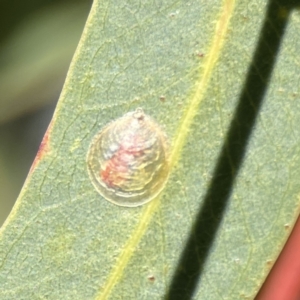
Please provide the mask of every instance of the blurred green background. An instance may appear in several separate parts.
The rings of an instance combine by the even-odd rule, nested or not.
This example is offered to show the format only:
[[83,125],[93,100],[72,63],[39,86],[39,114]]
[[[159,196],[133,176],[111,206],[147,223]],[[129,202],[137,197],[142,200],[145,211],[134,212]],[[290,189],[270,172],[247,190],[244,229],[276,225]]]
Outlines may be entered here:
[[1,0],[0,5],[0,129],[0,226],[2,225],[10,211],[21,189],[38,149],[40,143],[50,121],[58,98],[71,60],[79,40],[92,3],[92,0]]

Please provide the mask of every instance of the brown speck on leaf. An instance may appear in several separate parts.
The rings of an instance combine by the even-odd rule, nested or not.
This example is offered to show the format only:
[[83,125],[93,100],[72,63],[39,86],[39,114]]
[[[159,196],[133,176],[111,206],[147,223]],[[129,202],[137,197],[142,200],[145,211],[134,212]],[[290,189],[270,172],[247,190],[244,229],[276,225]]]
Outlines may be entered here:
[[201,52],[198,52],[196,53],[197,57],[202,58],[206,55],[205,54]]
[[269,260],[266,262],[267,266],[272,266],[273,265],[273,261],[271,260]]
[[154,282],[155,280],[155,279],[154,275],[150,275],[149,274],[148,279],[150,282]]
[[139,121],[143,121],[144,119],[144,115],[139,115],[138,118]]
[[141,108],[137,108],[139,109],[136,109],[135,114],[135,118],[140,121],[143,121],[144,119],[144,113],[142,109]]
[[246,20],[244,21],[249,21],[249,17],[244,15],[241,15],[242,19]]
[[165,102],[166,99],[165,96],[161,95],[159,99],[160,99],[161,102]]

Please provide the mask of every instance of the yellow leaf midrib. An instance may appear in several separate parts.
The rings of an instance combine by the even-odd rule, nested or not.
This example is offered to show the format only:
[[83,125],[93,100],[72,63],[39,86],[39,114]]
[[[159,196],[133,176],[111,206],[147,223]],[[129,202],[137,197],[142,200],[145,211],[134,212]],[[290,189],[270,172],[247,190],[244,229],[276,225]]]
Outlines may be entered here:
[[[218,20],[216,24],[216,27],[212,42],[201,69],[202,71],[199,75],[199,79],[196,83],[195,93],[191,97],[188,108],[185,110],[173,144],[170,158],[171,172],[180,158],[180,155],[188,135],[189,130],[200,104],[203,98],[211,77],[213,69],[220,55],[229,26],[230,19],[233,13],[236,0],[224,0]],[[125,245],[121,254],[117,259],[115,264],[112,268],[105,285],[100,287],[98,294],[96,297],[97,300],[103,300],[108,298],[112,290],[120,280],[127,265],[134,251],[145,232],[160,202],[158,197],[145,206],[144,210],[141,215],[140,221]]]

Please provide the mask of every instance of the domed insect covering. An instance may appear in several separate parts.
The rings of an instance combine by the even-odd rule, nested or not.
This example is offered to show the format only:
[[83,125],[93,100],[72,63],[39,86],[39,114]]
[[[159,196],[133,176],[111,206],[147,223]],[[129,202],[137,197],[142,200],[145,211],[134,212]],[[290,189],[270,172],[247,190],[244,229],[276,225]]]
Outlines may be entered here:
[[145,114],[140,107],[136,111],[127,113],[122,117],[110,123],[99,132],[92,141],[87,158],[89,176],[97,191],[106,199],[118,205],[130,207],[138,206],[150,201],[161,192],[167,180],[169,172],[168,152],[167,145],[166,136],[158,124],[150,117]]

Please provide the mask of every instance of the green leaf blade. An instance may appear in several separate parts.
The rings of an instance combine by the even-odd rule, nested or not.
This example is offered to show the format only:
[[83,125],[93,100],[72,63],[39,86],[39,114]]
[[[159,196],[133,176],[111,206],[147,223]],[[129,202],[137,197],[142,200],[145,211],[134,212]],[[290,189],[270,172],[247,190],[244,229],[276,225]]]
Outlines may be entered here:
[[[226,140],[259,36],[266,9],[265,3],[257,1],[249,8],[247,2],[226,0],[207,3],[165,1],[161,4],[130,2],[111,3],[107,1],[95,2],[80,44],[74,57],[64,89],[45,142],[12,214],[1,231],[0,244],[0,267],[1,299],[21,298],[26,299],[75,299],[163,299],[168,293],[174,274],[199,211],[209,204],[205,198],[216,177],[224,174],[215,174]],[[292,226],[298,213],[299,191],[297,184],[299,160],[298,108],[291,93],[298,95],[299,89],[295,83],[295,72],[288,71],[296,60],[290,53],[297,53],[298,45],[289,43],[299,28],[299,14],[294,13],[287,29],[286,40],[279,54],[265,98],[246,148],[246,152],[237,174],[234,163],[227,177],[235,179],[220,219],[214,215],[213,209],[203,216],[208,225],[218,224],[215,233],[211,227],[202,233],[212,236],[209,250],[199,247],[199,260],[204,261],[194,299],[234,299],[253,298],[288,235],[287,225]],[[88,177],[85,160],[89,145],[94,136],[105,124],[140,106],[164,127],[170,140],[172,173],[164,192],[150,203],[138,208],[119,207],[103,199],[94,189]],[[251,18],[245,19],[248,9],[253,11]],[[277,92],[279,84],[285,92]],[[228,162],[235,160],[229,156]]]

